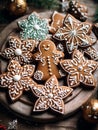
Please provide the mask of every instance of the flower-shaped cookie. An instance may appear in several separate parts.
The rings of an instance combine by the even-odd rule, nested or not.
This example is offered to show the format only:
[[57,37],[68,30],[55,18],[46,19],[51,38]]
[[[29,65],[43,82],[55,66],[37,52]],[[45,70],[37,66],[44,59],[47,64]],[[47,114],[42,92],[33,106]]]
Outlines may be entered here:
[[0,75],[0,83],[1,87],[8,87],[9,91],[9,95],[10,97],[13,101],[19,98],[22,94],[24,90],[26,91],[31,90],[29,89],[35,86],[33,85],[37,84],[30,78],[33,74],[35,67],[32,65],[26,65],[22,67],[21,66],[18,62],[19,61],[12,60],[9,64],[7,68],[8,71]]
[[36,15],[38,14],[32,13],[33,14],[29,15],[27,19],[20,21],[18,21],[18,24],[19,26],[22,30],[20,33],[22,39],[26,39],[30,38],[37,41],[41,41],[45,39],[46,39],[48,32],[49,28],[48,27],[48,20],[43,19],[39,18],[40,17]]
[[32,61],[32,51],[34,50],[35,46],[36,45],[34,40],[25,40],[21,41],[18,37],[12,36],[10,36],[8,40],[9,41],[9,45],[10,47],[5,49],[1,54],[2,56],[8,59],[11,59],[19,61],[20,64],[31,63]]
[[97,68],[98,64],[96,61],[90,60],[85,59],[82,53],[78,50],[74,50],[72,57],[72,60],[68,59],[66,60],[62,60],[60,63],[62,67],[65,71],[69,73],[68,78],[67,76],[67,80],[68,86],[72,87],[76,87],[80,85],[80,83],[82,83],[87,86],[90,87],[95,87],[96,85],[96,81],[93,75],[92,74],[93,71]]
[[59,113],[64,114],[64,103],[63,99],[64,99],[70,95],[72,93],[73,89],[69,87],[63,86],[58,86],[58,81],[57,79],[54,75],[52,76],[46,81],[45,86],[41,85],[37,85],[36,87],[31,88],[34,94],[38,97],[39,97],[35,104],[33,112],[34,111],[44,111],[50,108],[54,111]]
[[91,30],[91,24],[86,22],[81,22],[74,18],[72,15],[68,14],[65,19],[64,22],[64,26],[58,29],[56,33],[55,33],[53,37],[58,40],[65,40],[66,46],[69,53],[72,53],[75,48],[76,50],[78,46],[83,47],[87,47],[93,44],[93,42],[89,35],[89,34]]

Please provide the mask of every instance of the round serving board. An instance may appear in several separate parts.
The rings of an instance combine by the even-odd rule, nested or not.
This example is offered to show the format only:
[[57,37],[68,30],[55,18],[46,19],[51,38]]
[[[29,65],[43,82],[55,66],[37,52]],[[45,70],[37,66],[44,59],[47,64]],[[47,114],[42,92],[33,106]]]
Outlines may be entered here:
[[[21,96],[19,100],[14,102],[9,101],[9,98],[7,93],[8,91],[9,90],[0,88],[0,103],[1,103],[10,111],[17,116],[28,121],[32,122],[37,122],[41,123],[52,122],[59,120],[61,120],[71,115],[72,114],[81,107],[81,105],[87,101],[97,90],[97,86],[95,89],[91,90],[83,90],[82,87],[77,87],[79,88],[74,89],[73,94],[70,96],[64,101],[65,105],[65,110],[64,115],[57,115],[48,111],[43,112],[39,113],[34,113],[33,110],[33,105],[34,105],[32,93],[31,92],[25,93]],[[7,43],[7,39],[10,34],[14,34],[19,33],[17,22],[20,20],[27,18],[27,16],[25,16],[23,17],[18,19],[8,25],[0,34],[0,49],[1,51],[6,47]],[[1,73],[5,72],[7,67],[8,61],[4,59],[0,58],[0,73]],[[39,13],[42,18],[50,18],[52,13],[53,12],[47,12],[43,13]],[[98,72],[97,70],[94,74],[95,78],[98,79],[98,75],[97,72]],[[98,82],[97,83],[98,85]]]

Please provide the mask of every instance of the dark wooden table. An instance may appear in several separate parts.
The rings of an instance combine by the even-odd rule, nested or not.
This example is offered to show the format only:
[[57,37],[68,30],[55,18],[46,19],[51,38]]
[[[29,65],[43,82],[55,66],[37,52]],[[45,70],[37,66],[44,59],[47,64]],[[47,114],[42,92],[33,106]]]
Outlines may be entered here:
[[[5,107],[0,104],[0,124],[4,125],[8,130],[9,123],[15,120],[17,120],[17,130],[56,130],[54,129],[59,130],[98,130],[98,125],[96,124],[91,124],[86,122],[83,118],[81,109],[80,109],[75,113],[62,121],[56,122],[55,123],[39,124],[36,123],[36,124],[32,122],[32,123],[27,122],[29,121],[24,121],[20,119],[8,111],[7,111]],[[89,10],[89,19],[92,20],[95,10],[96,7],[98,7],[98,4],[95,5],[93,1],[91,0],[80,0],[84,2],[86,1],[87,6],[88,4]],[[2,23],[4,24],[0,24],[0,32],[9,24]],[[27,13],[31,13],[29,12],[33,11],[32,7],[29,8]],[[96,97],[97,93],[93,96]],[[91,9],[92,7],[92,11]]]

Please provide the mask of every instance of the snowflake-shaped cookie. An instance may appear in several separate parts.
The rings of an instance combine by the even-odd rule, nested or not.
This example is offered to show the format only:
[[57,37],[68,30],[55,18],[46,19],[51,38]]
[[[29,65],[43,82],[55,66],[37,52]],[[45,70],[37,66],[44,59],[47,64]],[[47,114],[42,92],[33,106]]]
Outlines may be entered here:
[[93,77],[92,72],[98,67],[98,63],[96,61],[90,60],[85,59],[82,53],[78,50],[74,50],[72,57],[72,60],[68,59],[69,60],[62,60],[60,63],[63,69],[68,73],[70,74],[68,75],[67,80],[68,86],[72,87],[76,87],[80,85],[80,83],[82,83],[87,86],[90,87],[94,87],[96,86],[96,82],[94,76]]
[[30,38],[37,41],[41,41],[45,39],[46,39],[48,32],[49,28],[48,27],[48,20],[39,18],[40,17],[36,15],[38,14],[32,13],[33,14],[29,15],[27,19],[20,21],[18,21],[18,24],[19,26],[22,30],[20,33],[22,39],[26,39]]
[[87,47],[93,44],[93,42],[89,35],[89,34],[91,30],[91,24],[86,22],[81,22],[74,18],[72,15],[68,14],[65,19],[64,22],[64,26],[58,29],[56,33],[55,33],[53,37],[58,40],[64,40],[66,44],[67,49],[69,53],[72,53],[75,48],[76,50],[78,46],[83,47]]
[[6,48],[1,54],[2,56],[8,59],[11,59],[19,61],[20,64],[31,63],[32,61],[32,51],[34,50],[35,46],[36,45],[34,40],[23,40],[21,41],[18,37],[12,36],[10,36],[8,40],[9,42],[9,48]]
[[58,81],[56,77],[57,76],[52,75],[54,76],[52,76],[46,81],[45,86],[41,85],[37,85],[37,86],[32,88],[33,93],[38,97],[39,97],[35,104],[33,112],[34,111],[44,111],[50,108],[54,111],[59,113],[64,114],[64,103],[63,99],[64,99],[70,95],[72,93],[73,89],[65,86],[58,86]]
[[24,90],[26,91],[31,90],[29,89],[35,86],[33,85],[37,84],[30,78],[33,74],[35,67],[32,65],[26,65],[22,67],[21,66],[18,62],[19,61],[12,60],[9,64],[7,68],[8,71],[0,75],[0,83],[1,87],[8,87],[9,91],[9,95],[12,101],[13,99],[13,101],[19,98],[22,94]]

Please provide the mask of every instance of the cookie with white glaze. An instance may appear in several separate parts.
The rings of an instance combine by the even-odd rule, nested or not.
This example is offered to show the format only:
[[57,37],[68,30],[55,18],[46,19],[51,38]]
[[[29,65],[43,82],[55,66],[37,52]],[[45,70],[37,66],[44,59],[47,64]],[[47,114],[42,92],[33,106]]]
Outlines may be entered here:
[[68,12],[72,15],[79,20],[83,22],[86,21],[86,20],[88,16],[88,9],[86,5],[81,3],[77,1],[71,0],[69,3],[69,7]]
[[38,14],[34,12],[30,14],[27,19],[24,19],[20,21],[18,21],[18,25],[20,29],[21,28],[22,31],[20,33],[21,39],[29,39],[29,38],[34,40],[37,41],[41,41],[46,39],[49,32],[48,33],[49,28],[48,21],[47,19],[40,18]]
[[78,87],[80,84],[81,83],[88,87],[88,88],[92,88],[96,87],[96,81],[92,73],[93,72],[97,69],[98,65],[98,63],[97,62],[93,60],[89,60],[85,59],[82,53],[78,50],[74,50],[72,57],[72,59],[62,60],[60,63],[61,67],[65,70],[64,71],[68,73],[67,80],[67,82],[68,86],[73,87]]
[[7,68],[7,72],[4,73],[0,75],[0,87],[7,88],[8,88],[9,94],[10,97],[12,101],[14,101],[20,98],[20,97],[23,93],[23,91],[29,91],[30,89],[31,88],[35,86],[37,84],[31,79],[33,78],[31,78],[34,72],[35,66],[33,65],[27,65],[21,66],[18,61],[12,60],[9,64]]
[[9,47],[4,49],[1,53],[2,56],[8,59],[13,60],[11,59],[19,61],[20,64],[28,64],[32,62],[33,61],[32,54],[32,53],[34,49],[36,44],[35,41],[30,39],[26,40],[21,40],[19,37],[15,36],[10,36],[8,37]]
[[72,15],[69,14],[65,17],[64,22],[64,26],[58,29],[56,33],[54,34],[53,38],[54,38],[60,41],[64,41],[63,45],[64,44],[66,44],[66,48],[67,48],[69,54],[73,52],[73,50],[78,48],[78,46],[83,47],[87,47],[92,45],[93,43],[94,45],[92,38],[90,36],[92,26],[91,23],[85,22],[81,22],[74,18]]
[[61,78],[60,72],[61,72],[58,67],[58,66],[60,59],[64,57],[64,53],[61,51],[59,51],[57,50],[55,45],[54,42],[53,42],[50,40],[46,40],[42,41],[39,45],[38,50],[38,52],[34,54],[34,57],[37,62],[38,60],[38,64],[36,68],[36,72],[34,74],[34,78],[37,80],[41,80],[41,81],[49,79],[52,75],[54,75],[58,78]]
[[39,112],[48,110],[49,108],[55,112],[62,114],[64,114],[65,109],[64,104],[63,98],[64,99],[68,97],[68,96],[72,94],[73,89],[69,87],[65,86],[59,86],[58,81],[55,75],[51,76],[46,82],[45,85],[39,85],[39,84],[32,88],[31,87],[33,94],[35,94],[36,97],[38,97],[37,101],[35,103],[33,111],[35,112]]
[[92,60],[98,61],[98,53],[96,48],[92,46],[91,46],[87,48],[82,49],[84,48],[81,49],[80,47],[79,50],[80,51],[86,56]]

